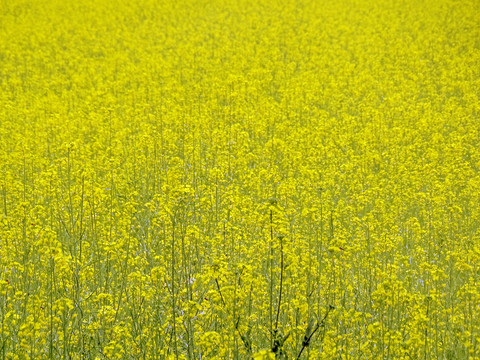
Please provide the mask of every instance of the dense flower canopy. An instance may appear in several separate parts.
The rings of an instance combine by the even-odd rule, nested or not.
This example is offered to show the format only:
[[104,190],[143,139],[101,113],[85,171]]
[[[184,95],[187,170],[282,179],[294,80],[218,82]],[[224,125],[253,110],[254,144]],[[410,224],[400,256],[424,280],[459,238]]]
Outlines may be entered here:
[[128,0],[13,0],[0,2],[0,359],[480,359],[480,14],[478,1],[432,0],[264,0]]

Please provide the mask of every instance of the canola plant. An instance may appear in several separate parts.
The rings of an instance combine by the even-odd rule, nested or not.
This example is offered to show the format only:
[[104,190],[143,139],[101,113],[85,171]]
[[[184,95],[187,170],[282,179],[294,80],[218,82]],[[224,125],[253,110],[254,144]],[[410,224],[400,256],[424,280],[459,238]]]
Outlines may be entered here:
[[478,0],[341,0],[333,2],[322,0],[164,0],[4,0],[0,2],[0,359],[346,359],[480,359],[480,13]]

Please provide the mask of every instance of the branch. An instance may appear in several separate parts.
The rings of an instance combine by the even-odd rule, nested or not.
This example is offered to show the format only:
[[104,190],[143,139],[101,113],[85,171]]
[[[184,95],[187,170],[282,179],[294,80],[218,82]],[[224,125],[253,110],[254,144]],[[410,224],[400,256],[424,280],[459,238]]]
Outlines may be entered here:
[[304,349],[308,346],[309,346],[311,340],[314,335],[320,327],[324,326],[326,320],[328,316],[330,311],[334,309],[334,306],[330,305],[329,306],[326,312],[324,317],[323,318],[320,322],[317,322],[317,324],[314,330],[309,334],[310,328],[312,327],[308,326],[307,327],[306,332],[302,343],[302,347],[296,359],[299,360],[302,353]]

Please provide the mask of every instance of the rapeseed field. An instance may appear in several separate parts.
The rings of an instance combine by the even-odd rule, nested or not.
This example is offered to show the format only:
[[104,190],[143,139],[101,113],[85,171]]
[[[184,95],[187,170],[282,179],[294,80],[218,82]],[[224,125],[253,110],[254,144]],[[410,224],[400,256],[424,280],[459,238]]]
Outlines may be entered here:
[[68,359],[480,359],[480,3],[476,0],[209,0],[1,0],[0,5],[0,359]]

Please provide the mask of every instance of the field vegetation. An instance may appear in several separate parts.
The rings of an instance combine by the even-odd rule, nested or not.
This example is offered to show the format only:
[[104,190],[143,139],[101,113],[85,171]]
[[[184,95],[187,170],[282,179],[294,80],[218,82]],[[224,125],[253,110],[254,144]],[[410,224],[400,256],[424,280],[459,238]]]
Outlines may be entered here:
[[264,0],[103,0],[0,0],[0,359],[111,359],[480,359],[480,3],[476,0]]

